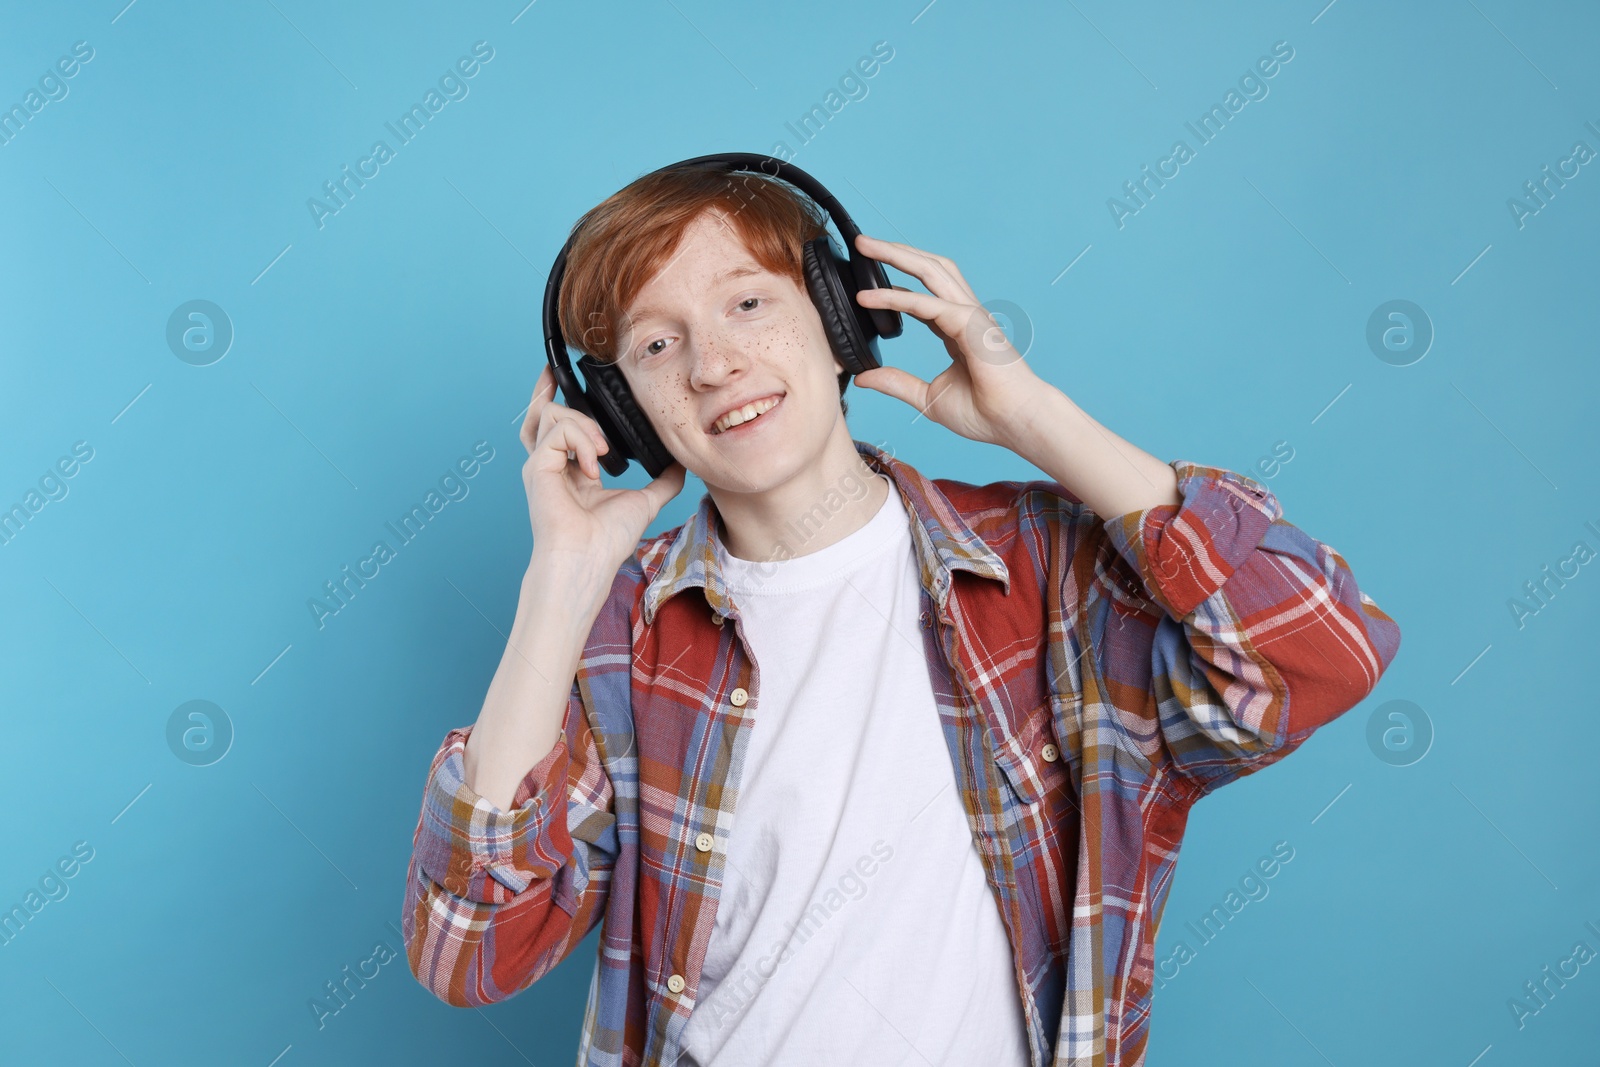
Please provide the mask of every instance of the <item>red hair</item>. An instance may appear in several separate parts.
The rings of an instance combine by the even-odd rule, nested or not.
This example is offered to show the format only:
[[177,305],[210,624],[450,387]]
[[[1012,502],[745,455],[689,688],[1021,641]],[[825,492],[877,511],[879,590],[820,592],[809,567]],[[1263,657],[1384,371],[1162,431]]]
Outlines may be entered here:
[[[708,209],[721,209],[753,259],[764,269],[788,277],[806,292],[802,267],[804,243],[826,233],[827,215],[814,202],[787,184],[755,171],[730,172],[694,167],[645,174],[584,214],[572,228],[578,235],[570,248],[558,302],[559,326],[567,343],[602,363],[615,363],[620,356],[614,339],[624,335],[624,316],[641,289],[669,263],[688,227]],[[841,394],[849,380],[846,374],[840,376]]]

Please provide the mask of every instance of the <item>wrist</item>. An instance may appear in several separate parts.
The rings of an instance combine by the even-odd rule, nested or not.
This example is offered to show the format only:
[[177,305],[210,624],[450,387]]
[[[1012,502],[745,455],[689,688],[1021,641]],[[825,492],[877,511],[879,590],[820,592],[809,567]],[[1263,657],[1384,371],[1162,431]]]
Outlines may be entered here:
[[1049,471],[1059,453],[1070,448],[1069,440],[1081,433],[1084,412],[1059,388],[1048,385],[1036,392],[1014,418],[1004,446],[1039,469]]
[[590,554],[568,553],[534,549],[522,579],[523,591],[532,589],[546,596],[556,595],[570,603],[601,603],[609,591],[615,574],[614,568],[609,571]]
[[1053,387],[1029,407],[1027,416],[1019,420],[1013,451],[1033,464],[1104,520],[1135,511],[1181,503],[1181,496],[1176,490],[1176,476],[1170,465],[1139,449],[1096,421],[1063,392]]

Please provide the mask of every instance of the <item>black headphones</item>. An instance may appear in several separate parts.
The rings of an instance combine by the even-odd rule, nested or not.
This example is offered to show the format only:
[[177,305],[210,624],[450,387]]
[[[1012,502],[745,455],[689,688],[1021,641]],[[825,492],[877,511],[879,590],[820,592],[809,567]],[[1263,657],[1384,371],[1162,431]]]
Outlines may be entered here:
[[[845,243],[849,259],[841,257],[827,232],[804,244],[803,275],[811,298],[818,311],[832,351],[849,376],[881,366],[876,339],[900,336],[904,325],[899,311],[862,308],[854,299],[860,290],[891,287],[881,263],[857,252],[854,242],[860,231],[834,196],[806,172],[774,157],[747,153],[730,153],[697,157],[664,167],[661,171],[692,167],[732,172],[754,170],[784,181],[806,194],[830,216]],[[578,233],[576,227],[562,248],[548,275],[543,308],[546,355],[567,406],[593,418],[612,447],[598,459],[606,473],[622,475],[630,459],[637,459],[653,479],[675,461],[639,407],[618,365],[599,363],[585,353],[578,361],[589,387],[585,390],[576,377],[559,324],[558,299],[568,253]]]

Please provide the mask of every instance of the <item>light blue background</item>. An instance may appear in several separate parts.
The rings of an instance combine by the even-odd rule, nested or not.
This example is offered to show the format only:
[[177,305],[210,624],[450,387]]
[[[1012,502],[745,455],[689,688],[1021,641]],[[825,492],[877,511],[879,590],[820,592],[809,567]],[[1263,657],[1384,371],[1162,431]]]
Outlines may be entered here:
[[[79,39],[96,55],[1,153],[0,506],[15,503],[80,439],[95,455],[0,553],[5,751],[0,907],[11,908],[80,840],[95,856],[0,954],[4,1060],[90,1064],[570,1063],[595,941],[526,993],[479,1013],[436,1001],[396,958],[320,1031],[307,1002],[395,933],[426,768],[445,731],[474,720],[504,643],[531,544],[516,425],[542,361],[537,309],[546,267],[578,214],[645,170],[708,151],[792,149],[871,232],[952,256],[980,295],[1026,309],[1035,367],[1104,423],[1150,452],[1253,472],[1278,494],[1289,519],[1338,550],[1404,633],[1400,656],[1372,696],[1283,762],[1195,808],[1158,943],[1160,957],[1279,840],[1296,858],[1155,996],[1151,1064],[1590,1063],[1600,1032],[1600,963],[1590,963],[1519,1030],[1507,1002],[1600,925],[1593,669],[1600,567],[1589,565],[1519,630],[1507,602],[1581,540],[1600,550],[1594,423],[1600,164],[1590,164],[1519,230],[1506,202],[1600,123],[1600,16],[1590,4],[1259,2],[1203,13],[1175,3],[792,5],[779,14],[732,2],[379,4],[110,2],[6,5],[0,37],[0,103],[12,104]],[[851,430],[935,475],[980,482],[1040,476],[1014,455],[958,438],[887,397],[851,389]],[[495,459],[320,632],[305,604],[482,439]],[[481,39],[494,59],[321,230],[305,204]],[[1106,201],[1157,159],[1278,40],[1296,51],[1255,101],[1120,230]],[[1437,333],[1421,362],[1392,367],[1366,346],[1367,316],[1391,298],[1421,304]],[[220,304],[237,332],[225,359],[196,368],[166,347],[168,315],[192,298]],[[194,768],[167,748],[167,718],[193,698],[220,704],[237,732],[225,759]],[[1368,749],[1368,718],[1396,698],[1424,708],[1437,736],[1421,762],[1391,767]],[[807,146],[785,131],[880,39],[895,55]],[[930,379],[947,357],[914,322],[884,356]],[[681,523],[704,491],[693,479],[650,532]],[[1282,440],[1295,456],[1269,479],[1251,469]]]

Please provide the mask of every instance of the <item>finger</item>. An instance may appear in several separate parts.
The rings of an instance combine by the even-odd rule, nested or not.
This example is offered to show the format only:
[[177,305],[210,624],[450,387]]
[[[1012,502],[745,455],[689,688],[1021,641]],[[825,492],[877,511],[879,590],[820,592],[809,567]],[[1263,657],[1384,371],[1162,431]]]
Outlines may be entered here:
[[859,386],[889,395],[921,410],[925,410],[931,384],[900,368],[884,366],[859,373],[852,379]]
[[931,293],[952,301],[978,303],[977,298],[952,260],[902,243],[888,241],[862,234],[857,239],[858,250],[874,259],[884,262],[918,279]]
[[562,465],[569,465],[575,460],[582,474],[597,482],[601,476],[596,443],[574,419],[560,419],[552,430],[548,444],[552,452],[560,451]]
[[[541,424],[535,442],[535,449],[555,448],[555,441],[565,442],[581,440],[597,453],[610,449],[594,420],[586,416],[557,404],[548,404],[541,414]],[[567,460],[566,452],[577,454],[572,444],[560,444],[564,464]],[[547,469],[557,469],[553,466]]]
[[[556,421],[559,413],[562,409],[560,405],[554,402],[550,402],[541,406],[536,417],[536,428],[534,434],[534,447],[541,447]],[[534,417],[532,413],[530,406],[530,417]]]
[[551,369],[547,363],[536,381],[531,400],[519,434],[530,455],[534,449],[542,411],[553,400],[556,389],[556,382]]
[[[861,234],[861,240],[869,242],[887,255],[897,255],[911,263],[920,263],[928,271],[948,279],[961,289],[966,296],[976,297],[955,262],[948,257],[900,242],[894,242]],[[919,280],[928,281],[918,274]],[[884,258],[874,254],[874,258]],[[898,267],[899,263],[890,263]]]
[[540,459],[540,470],[565,470],[575,457],[573,442],[582,438],[578,428],[571,420],[563,419],[552,409],[546,409],[541,420],[542,424],[536,439],[534,458]]
[[548,363],[542,368],[534,389],[534,400],[540,403],[547,402],[554,397],[556,390],[556,381],[552,367]]
[[862,306],[900,311],[936,327],[949,338],[959,337],[976,309],[969,305],[953,303],[937,296],[900,289],[872,289],[858,291],[857,300]]
[[598,424],[592,417],[559,404],[553,402],[546,405],[542,412],[539,433],[545,432],[548,426],[554,425],[558,421],[575,421],[603,452],[610,448]]
[[650,502],[652,521],[662,508],[682,490],[686,482],[686,470],[681,463],[673,462],[658,476],[641,490],[646,495]]

